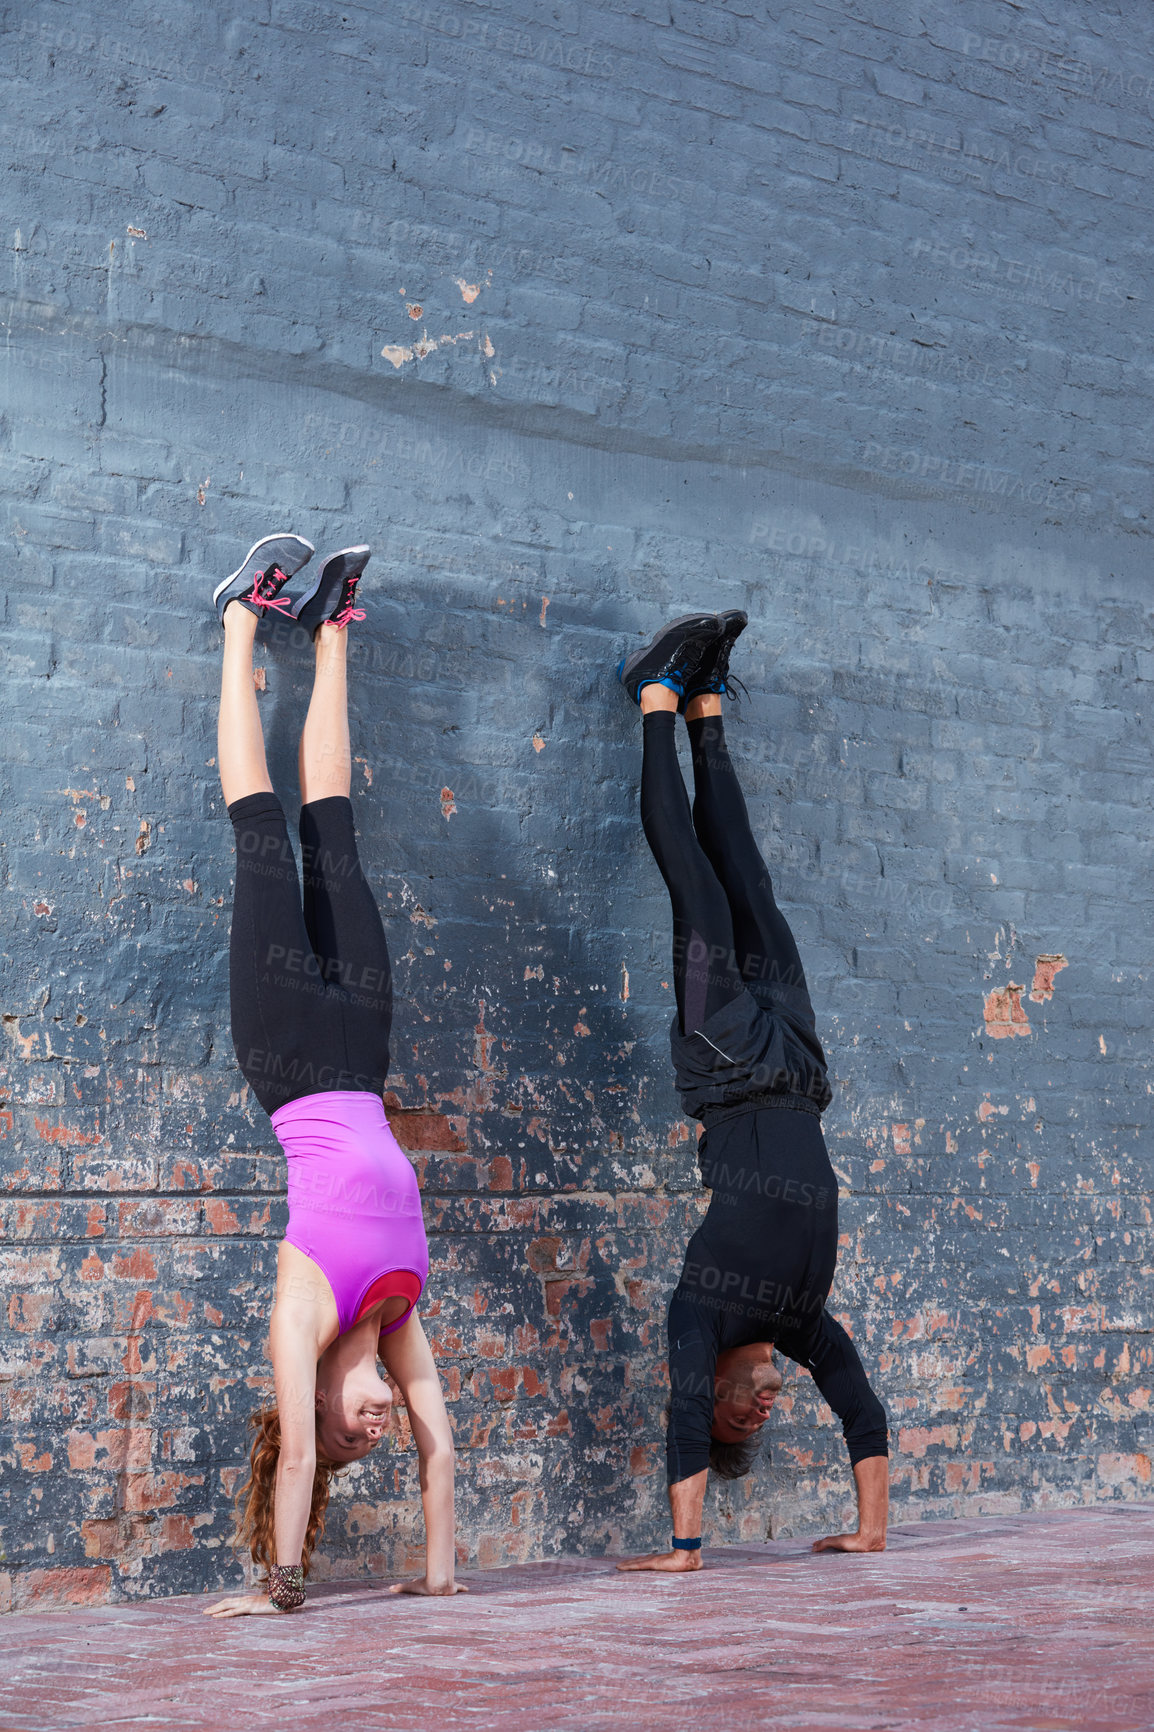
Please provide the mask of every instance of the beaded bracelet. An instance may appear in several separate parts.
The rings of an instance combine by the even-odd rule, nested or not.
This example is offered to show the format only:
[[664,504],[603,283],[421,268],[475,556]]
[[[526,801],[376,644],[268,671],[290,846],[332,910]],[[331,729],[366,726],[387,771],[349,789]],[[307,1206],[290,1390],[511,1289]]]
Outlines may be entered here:
[[695,1551],[700,1549],[702,1542],[700,1537],[691,1539],[672,1536],[672,1549],[684,1551]]
[[281,1611],[290,1611],[303,1605],[305,1601],[303,1565],[285,1566],[274,1565],[269,1569],[268,1590],[270,1601]]

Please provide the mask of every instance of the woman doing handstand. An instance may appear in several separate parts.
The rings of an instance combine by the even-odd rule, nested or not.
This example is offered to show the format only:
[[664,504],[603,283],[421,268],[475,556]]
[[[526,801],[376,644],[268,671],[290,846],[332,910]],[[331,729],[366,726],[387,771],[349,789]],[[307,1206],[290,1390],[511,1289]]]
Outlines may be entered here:
[[[217,1617],[291,1610],[304,1602],[303,1579],[323,1521],[332,1476],[376,1447],[389,1425],[391,1390],[377,1370],[378,1352],[403,1398],[418,1451],[426,1534],[426,1573],[391,1591],[441,1595],[464,1590],[454,1582],[453,1443],[435,1363],[415,1308],[429,1269],[416,1175],[389,1130],[383,1107],[392,1007],[390,962],[379,911],[359,864],[353,820],[346,678],[347,624],[364,616],[354,597],[370,549],[346,548],[305,574],[313,548],[298,536],[265,537],[214,594],[225,637],[218,739],[220,778],[236,840],[236,878],[230,953],[231,1030],[240,1068],[285,1149],[290,1220],[281,1246],[269,1335],[276,1401],[255,1414],[249,1478],[241,1493],[240,1535],[268,1574],[268,1592],[225,1599],[209,1609]],[[313,631],[316,675],[299,751],[304,902],[281,805],[271,787],[253,677],[252,650],[259,619],[270,612]]]

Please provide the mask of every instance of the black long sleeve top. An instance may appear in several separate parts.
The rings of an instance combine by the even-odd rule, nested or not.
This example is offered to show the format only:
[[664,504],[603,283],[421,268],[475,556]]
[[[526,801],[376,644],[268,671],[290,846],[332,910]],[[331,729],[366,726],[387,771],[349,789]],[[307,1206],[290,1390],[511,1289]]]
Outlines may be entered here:
[[841,1423],[852,1462],[888,1453],[886,1414],[867,1378],[853,1341],[825,1308],[837,1258],[837,1180],[828,1157],[817,1113],[778,1105],[706,1111],[707,1132],[699,1148],[703,1179],[712,1192],[708,1213],[690,1241],[679,1283],[668,1308],[668,1348],[671,1402],[667,1441],[669,1483],[677,1483],[708,1466],[717,1359],[726,1349],[765,1341],[808,1370]]

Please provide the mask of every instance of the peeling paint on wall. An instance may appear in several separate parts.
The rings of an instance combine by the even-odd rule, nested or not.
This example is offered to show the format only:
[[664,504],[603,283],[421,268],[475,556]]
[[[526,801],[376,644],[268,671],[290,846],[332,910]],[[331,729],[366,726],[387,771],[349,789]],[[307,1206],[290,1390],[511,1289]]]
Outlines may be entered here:
[[[381,356],[389,360],[397,370],[413,358],[422,359],[440,348],[475,338],[475,333],[471,331],[454,334],[444,334],[437,338],[430,338],[426,329],[419,340],[411,346],[387,345],[382,348]],[[415,312],[410,308],[410,316],[418,317],[421,309],[417,308]]]
[[1028,1017],[1021,1003],[1021,996],[1024,990],[1023,986],[1010,983],[1006,987],[994,989],[985,997],[984,1012],[986,1032],[994,1039],[1029,1036],[1031,1031]]
[[1031,1001],[1038,1003],[1049,1002],[1054,996],[1054,979],[1057,973],[1068,966],[1066,957],[1060,954],[1040,955],[1036,960],[1035,971],[1030,996]]

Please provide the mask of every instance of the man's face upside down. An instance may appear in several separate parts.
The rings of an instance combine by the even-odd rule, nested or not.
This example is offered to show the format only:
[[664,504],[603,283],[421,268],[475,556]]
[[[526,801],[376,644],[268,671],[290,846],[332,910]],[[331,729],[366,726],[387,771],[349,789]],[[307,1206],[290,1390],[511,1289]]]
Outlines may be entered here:
[[736,1348],[720,1355],[716,1367],[714,1408],[711,1435],[716,1442],[741,1443],[763,1425],[768,1418],[782,1383],[781,1374],[767,1356],[767,1344],[752,1344],[752,1348]]

